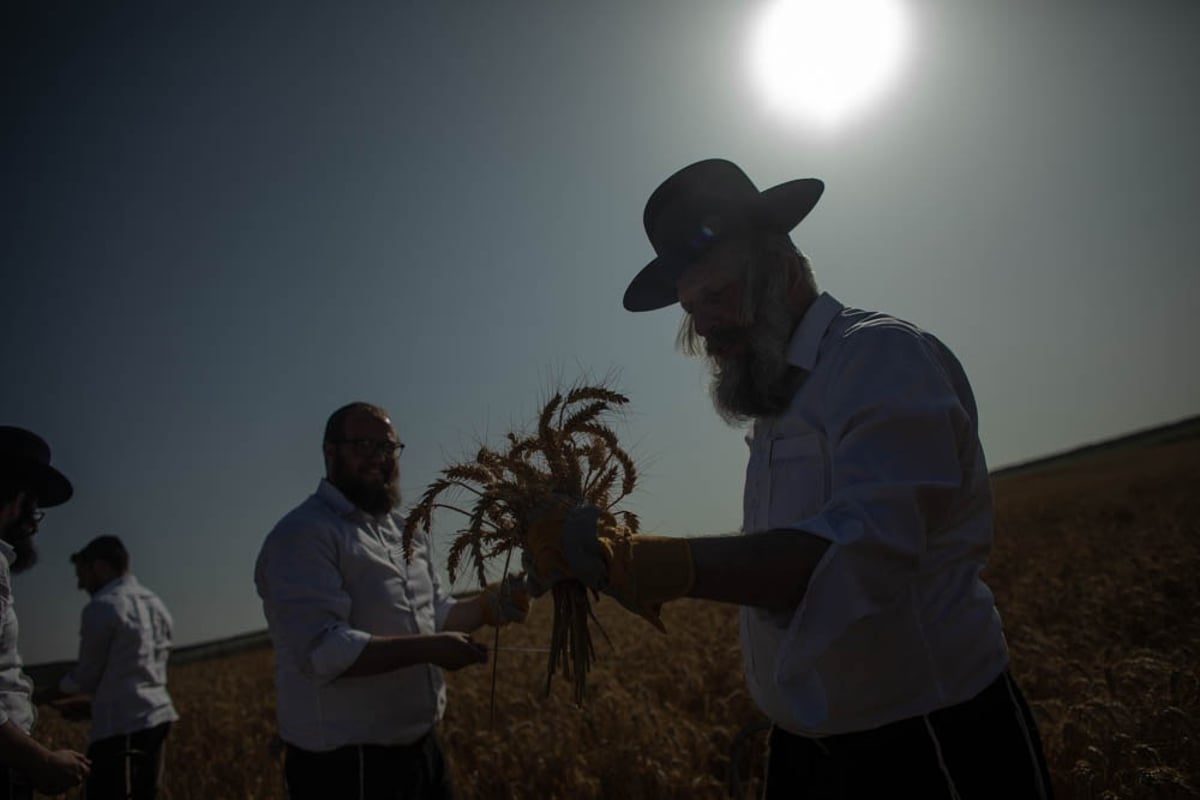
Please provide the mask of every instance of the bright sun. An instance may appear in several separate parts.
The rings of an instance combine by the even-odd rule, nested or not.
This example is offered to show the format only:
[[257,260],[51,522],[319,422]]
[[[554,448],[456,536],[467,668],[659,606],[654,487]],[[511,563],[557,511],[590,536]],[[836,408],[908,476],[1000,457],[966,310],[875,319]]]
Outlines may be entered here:
[[896,75],[907,50],[908,29],[898,0],[773,0],[754,27],[751,54],[754,79],[774,111],[830,125],[861,109],[877,96]]

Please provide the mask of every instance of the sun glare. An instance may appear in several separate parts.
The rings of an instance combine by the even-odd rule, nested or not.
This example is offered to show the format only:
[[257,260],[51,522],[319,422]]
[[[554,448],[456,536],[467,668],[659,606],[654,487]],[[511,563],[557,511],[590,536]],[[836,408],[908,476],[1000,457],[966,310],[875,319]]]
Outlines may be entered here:
[[869,105],[895,77],[907,51],[908,28],[898,0],[776,0],[766,8],[754,28],[751,49],[752,70],[755,82],[773,111],[830,125]]

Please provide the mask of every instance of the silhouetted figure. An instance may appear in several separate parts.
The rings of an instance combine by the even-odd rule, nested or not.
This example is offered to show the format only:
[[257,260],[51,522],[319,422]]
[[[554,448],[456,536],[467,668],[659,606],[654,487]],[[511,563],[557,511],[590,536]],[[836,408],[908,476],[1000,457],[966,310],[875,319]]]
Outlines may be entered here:
[[683,595],[738,604],[745,672],[751,694],[771,722],[766,787],[767,798],[1045,798],[1052,792],[1034,719],[1008,670],[1009,653],[991,591],[980,577],[993,542],[992,498],[972,390],[956,357],[934,336],[895,317],[850,308],[818,289],[808,259],[794,247],[788,233],[813,209],[825,186],[817,179],[794,180],[760,192],[736,164],[710,159],[684,168],[655,189],[644,210],[644,228],[658,256],[636,275],[623,297],[626,310],[647,311],[680,303],[685,313],[678,340],[682,350],[708,358],[715,409],[728,423],[749,425],[742,535],[688,538],[634,536],[628,544],[600,521],[594,507],[564,504],[530,528],[536,585],[551,584],[566,571],[653,621],[663,603]]
[[37,714],[32,699],[33,683],[23,671],[18,649],[18,626],[10,573],[25,571],[36,562],[36,551],[32,540],[44,515],[42,509],[60,505],[71,497],[73,489],[69,481],[50,464],[51,452],[46,442],[34,433],[18,427],[0,426],[0,800],[20,800],[31,798],[34,789],[45,794],[59,794],[79,784],[89,774],[88,758],[72,750],[50,751],[30,736]]
[[278,523],[265,540],[256,565],[255,579],[274,646],[279,733],[285,744],[285,772],[290,800],[369,797],[450,798],[450,777],[434,730],[447,704],[442,672],[486,662],[487,648],[466,635],[482,625],[524,620],[529,601],[522,593],[492,587],[471,600],[456,601],[445,593],[431,563],[429,535],[417,534],[412,562],[406,562],[402,543],[403,519],[394,510],[400,502],[398,455],[403,448],[384,409],[364,403],[352,403],[334,412],[327,422],[322,446],[327,474],[313,495]]
[[178,716],[166,688],[168,659],[172,640],[172,617],[157,594],[140,584],[129,568],[130,558],[122,541],[114,535],[98,536],[71,557],[79,587],[92,597],[82,611],[78,661],[57,687],[66,697],[54,702],[69,717],[79,705],[78,696],[90,698],[91,731],[88,752],[93,768],[86,785],[87,800],[155,800],[161,779],[167,734]]

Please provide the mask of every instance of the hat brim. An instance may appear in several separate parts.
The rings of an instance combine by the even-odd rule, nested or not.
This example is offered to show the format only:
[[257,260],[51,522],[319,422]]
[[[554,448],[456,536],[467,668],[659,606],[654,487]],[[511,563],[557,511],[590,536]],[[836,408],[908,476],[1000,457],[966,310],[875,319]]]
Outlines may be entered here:
[[52,467],[48,466],[41,466],[39,473],[36,477],[34,489],[36,493],[38,507],[45,508],[56,506],[68,501],[73,496],[73,486],[65,476]]
[[[767,189],[758,194],[753,204],[745,210],[755,229],[766,232],[787,234],[801,222],[815,206],[824,191],[824,183],[819,179],[807,178],[790,181]],[[678,302],[677,282],[687,268],[704,250],[685,255],[663,254],[648,263],[633,279],[625,291],[623,302],[625,309],[634,312],[657,310]],[[709,242],[707,249],[720,240]]]

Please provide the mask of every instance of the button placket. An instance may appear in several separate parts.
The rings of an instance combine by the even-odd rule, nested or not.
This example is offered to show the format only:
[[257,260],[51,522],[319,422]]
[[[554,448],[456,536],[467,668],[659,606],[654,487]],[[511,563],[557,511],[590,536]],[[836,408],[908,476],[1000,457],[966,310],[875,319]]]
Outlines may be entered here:
[[769,519],[770,484],[771,480],[770,470],[771,466],[770,461],[771,447],[774,434],[774,423],[772,419],[761,423],[756,423],[755,432],[755,479],[752,530],[758,532],[767,530]]

